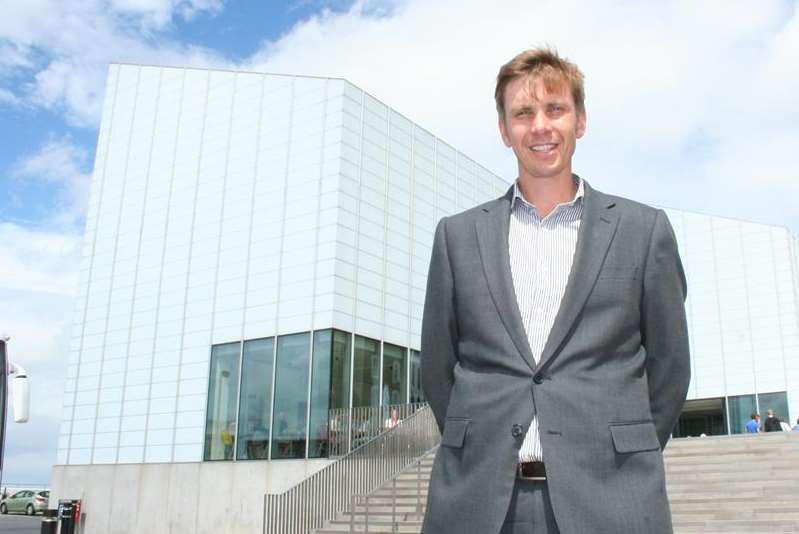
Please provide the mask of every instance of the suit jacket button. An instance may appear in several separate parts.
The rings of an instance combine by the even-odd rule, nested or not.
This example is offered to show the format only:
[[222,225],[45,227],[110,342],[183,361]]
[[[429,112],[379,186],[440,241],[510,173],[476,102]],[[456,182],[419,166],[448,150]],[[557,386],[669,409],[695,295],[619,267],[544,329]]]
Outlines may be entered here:
[[539,373],[538,372],[535,376],[534,374],[533,380],[535,384],[542,384],[544,380],[543,375]]
[[522,430],[523,432],[522,426],[518,424],[514,424],[512,427],[512,432],[511,432],[513,437],[520,437],[522,434]]

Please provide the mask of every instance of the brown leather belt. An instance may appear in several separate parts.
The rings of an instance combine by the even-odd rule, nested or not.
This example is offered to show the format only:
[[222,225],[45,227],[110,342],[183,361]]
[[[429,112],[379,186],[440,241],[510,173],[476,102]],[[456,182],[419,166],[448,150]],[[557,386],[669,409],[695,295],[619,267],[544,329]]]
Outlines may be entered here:
[[516,471],[517,478],[527,480],[537,480],[541,481],[546,480],[546,472],[544,463],[539,461],[534,461],[532,462],[522,462],[517,465],[517,473]]

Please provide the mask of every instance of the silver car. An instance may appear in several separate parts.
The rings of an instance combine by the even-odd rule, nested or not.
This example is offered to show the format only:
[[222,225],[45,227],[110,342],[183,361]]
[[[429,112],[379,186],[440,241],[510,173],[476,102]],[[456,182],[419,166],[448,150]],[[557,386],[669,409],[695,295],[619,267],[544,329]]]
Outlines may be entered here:
[[29,515],[34,515],[47,509],[49,497],[49,491],[45,490],[41,491],[21,490],[8,497],[4,498],[0,503],[0,513],[5,514],[12,512],[23,512]]

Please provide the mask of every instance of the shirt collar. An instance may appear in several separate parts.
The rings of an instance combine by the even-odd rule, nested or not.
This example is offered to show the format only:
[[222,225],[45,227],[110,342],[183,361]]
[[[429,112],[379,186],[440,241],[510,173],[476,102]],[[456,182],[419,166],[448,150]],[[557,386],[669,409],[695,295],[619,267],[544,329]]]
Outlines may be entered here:
[[[570,201],[559,204],[558,206],[570,206],[574,205],[584,197],[584,182],[578,175],[572,174],[573,181],[577,188],[574,198]],[[526,204],[534,208],[535,206],[526,200],[522,194],[519,185],[519,181],[518,177],[514,183],[512,205],[516,206],[517,200]]]

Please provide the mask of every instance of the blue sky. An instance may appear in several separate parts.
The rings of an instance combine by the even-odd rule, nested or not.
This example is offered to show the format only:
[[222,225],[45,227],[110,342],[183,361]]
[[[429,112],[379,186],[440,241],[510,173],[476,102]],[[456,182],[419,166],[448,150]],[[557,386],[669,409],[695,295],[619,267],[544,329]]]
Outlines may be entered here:
[[10,353],[32,375],[33,417],[28,425],[11,425],[8,436],[5,481],[47,483],[55,454],[75,289],[77,284],[85,208],[88,197],[108,62],[202,66],[347,78],[509,180],[514,179],[514,158],[500,142],[492,99],[494,78],[500,64],[530,45],[550,44],[580,65],[586,76],[588,132],[578,145],[574,168],[597,188],[650,203],[785,226],[799,234],[799,187],[795,162],[799,149],[799,68],[799,16],[796,1],[687,1],[595,3],[581,0],[502,2],[495,6],[475,0],[389,0],[268,2],[211,0],[0,0],[0,203],[0,234],[6,255],[0,265],[0,330],[11,336]]

